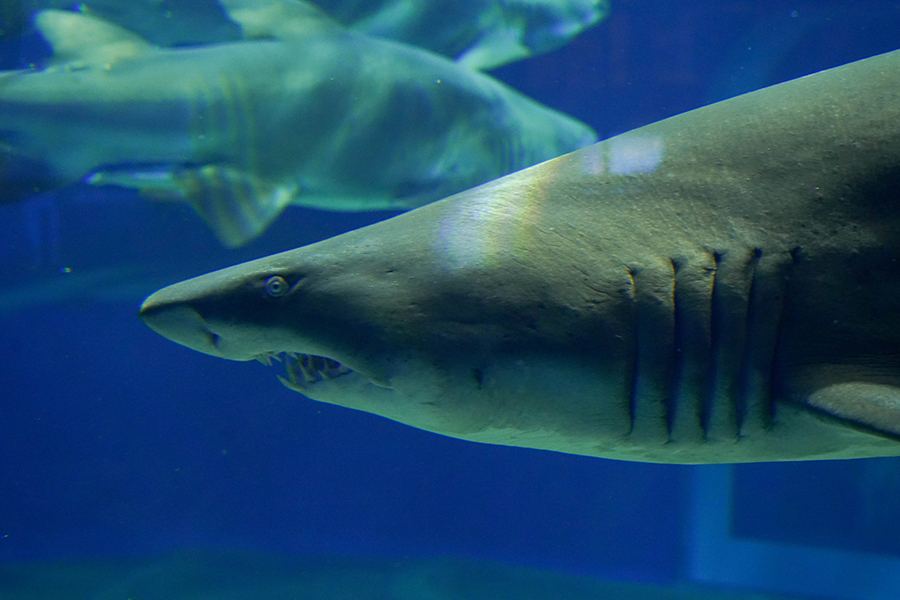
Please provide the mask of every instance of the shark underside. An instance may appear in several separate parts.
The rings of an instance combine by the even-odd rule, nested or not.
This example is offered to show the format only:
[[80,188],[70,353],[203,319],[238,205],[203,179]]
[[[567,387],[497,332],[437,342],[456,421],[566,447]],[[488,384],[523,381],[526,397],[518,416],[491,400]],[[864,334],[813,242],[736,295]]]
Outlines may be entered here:
[[421,428],[468,440],[638,461],[696,463],[829,459],[900,455],[900,50],[829,70],[675,116],[363,229],[178,283],[150,295],[140,311],[145,322],[161,334],[194,350],[233,360],[284,360],[286,385],[312,398],[370,412]]

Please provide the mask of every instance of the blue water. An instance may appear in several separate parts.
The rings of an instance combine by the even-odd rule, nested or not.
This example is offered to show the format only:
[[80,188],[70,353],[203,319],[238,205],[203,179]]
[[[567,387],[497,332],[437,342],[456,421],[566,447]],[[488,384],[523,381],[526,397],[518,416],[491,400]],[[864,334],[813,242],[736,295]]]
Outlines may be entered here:
[[[313,402],[280,386],[273,370],[256,363],[227,363],[177,346],[148,330],[134,314],[144,293],[179,279],[353,229],[390,214],[342,214],[292,208],[264,237],[239,250],[225,251],[189,208],[77,188],[0,208],[0,293],[69,275],[107,273],[72,285],[35,287],[0,307],[0,562],[112,556],[139,556],[187,548],[235,548],[293,553],[357,553],[402,556],[452,555],[641,581],[699,580],[809,597],[889,598],[900,589],[889,587],[900,567],[900,459],[723,467],[686,467],[637,464],[467,443],[430,434],[369,415]],[[502,67],[492,74],[526,94],[582,120],[606,137],[730,96],[900,47],[900,1],[676,0],[613,0],[611,17],[559,51]],[[812,561],[841,582],[881,574],[887,583],[862,592],[852,584],[822,586],[787,561]],[[2,57],[8,67],[42,48],[28,36],[21,46],[6,44]],[[725,510],[713,557],[702,534],[706,517]],[[726,554],[751,543],[746,564],[734,565]]]

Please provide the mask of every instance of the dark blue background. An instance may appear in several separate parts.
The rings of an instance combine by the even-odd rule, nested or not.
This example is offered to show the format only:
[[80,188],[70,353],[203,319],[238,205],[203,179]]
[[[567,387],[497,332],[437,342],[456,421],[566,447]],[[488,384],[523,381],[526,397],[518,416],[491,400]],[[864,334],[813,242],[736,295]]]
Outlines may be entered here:
[[[264,238],[239,251],[224,251],[190,209],[76,188],[22,205],[0,207],[0,561],[145,553],[187,547],[242,547],[297,552],[370,552],[406,555],[454,553],[583,572],[655,580],[675,579],[684,571],[686,515],[690,468],[627,463],[472,444],[425,433],[365,414],[315,403],[280,386],[273,370],[256,363],[229,363],[183,349],[150,332],[134,315],[141,296],[158,286],[214,268],[310,242],[388,215],[347,215],[292,209]],[[525,93],[590,123],[605,137],[742,92],[900,47],[900,2],[614,0],[611,18],[556,53],[500,68],[495,74]],[[734,534],[739,537],[900,554],[897,460],[742,466],[736,472]],[[48,285],[13,303],[9,290],[38,281]],[[89,274],[121,267],[137,273],[94,281]]]

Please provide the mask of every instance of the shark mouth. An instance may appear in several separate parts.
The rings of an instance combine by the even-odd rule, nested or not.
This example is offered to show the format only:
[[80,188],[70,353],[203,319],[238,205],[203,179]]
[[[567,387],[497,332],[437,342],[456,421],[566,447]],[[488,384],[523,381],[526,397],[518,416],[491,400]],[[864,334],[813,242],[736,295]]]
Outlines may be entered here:
[[287,352],[280,353],[270,353],[259,356],[255,359],[271,367],[273,359],[278,362],[283,362],[286,377],[278,376],[279,380],[288,388],[303,393],[311,389],[313,385],[325,380],[332,380],[353,373],[353,370],[332,359],[316,355]]

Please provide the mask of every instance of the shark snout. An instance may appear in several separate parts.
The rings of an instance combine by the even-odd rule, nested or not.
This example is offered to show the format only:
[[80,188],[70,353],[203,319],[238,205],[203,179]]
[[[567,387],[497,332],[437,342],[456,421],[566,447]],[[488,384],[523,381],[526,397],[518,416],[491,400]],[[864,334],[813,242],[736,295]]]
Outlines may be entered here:
[[180,302],[172,302],[165,298],[166,288],[148,297],[142,304],[139,311],[140,318],[153,330],[159,334],[179,344],[200,352],[217,356],[222,356],[218,349],[220,336],[211,331],[200,314],[188,304]]

